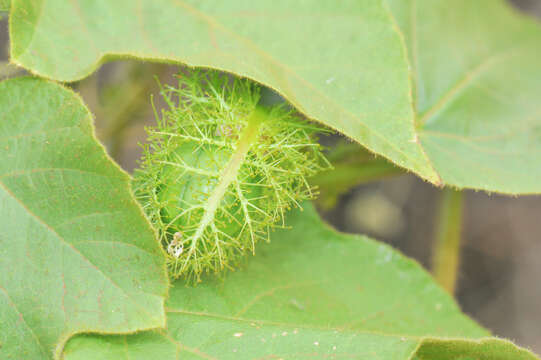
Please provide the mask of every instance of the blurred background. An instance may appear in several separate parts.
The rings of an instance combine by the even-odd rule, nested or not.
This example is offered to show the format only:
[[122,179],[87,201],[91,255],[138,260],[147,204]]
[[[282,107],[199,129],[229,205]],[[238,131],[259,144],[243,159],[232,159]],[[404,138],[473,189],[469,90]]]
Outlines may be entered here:
[[[471,316],[496,335],[511,339],[541,355],[541,196],[510,197],[466,190],[464,198],[464,224],[462,234],[461,261],[459,270],[456,297],[464,312]],[[365,234],[388,243],[430,268],[441,191],[411,174],[390,176],[378,182],[369,182],[355,187],[338,197],[336,202],[322,208],[321,213],[334,227],[345,232]],[[127,171],[132,171],[141,153],[137,144],[145,140],[143,125],[154,123],[149,94],[153,94],[157,107],[161,107],[156,78],[165,83],[173,83],[172,76],[179,70],[178,66],[127,61],[116,61],[103,66],[92,76],[71,86],[80,93],[95,116],[98,137],[106,146],[110,155]],[[6,18],[0,21],[0,79],[25,73],[7,64],[9,45]],[[541,0],[511,0],[518,8],[541,18]],[[345,141],[337,137],[321,139],[330,148]]]

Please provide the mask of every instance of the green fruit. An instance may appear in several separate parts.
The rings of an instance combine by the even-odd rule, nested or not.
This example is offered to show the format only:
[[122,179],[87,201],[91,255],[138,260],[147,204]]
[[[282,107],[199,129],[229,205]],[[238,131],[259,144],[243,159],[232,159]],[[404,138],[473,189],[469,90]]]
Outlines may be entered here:
[[[183,238],[188,238],[196,231],[190,228],[190,224],[197,223],[202,220],[203,208],[189,213],[194,204],[202,204],[206,202],[219,182],[220,171],[226,166],[232,155],[231,151],[214,145],[202,145],[196,142],[185,142],[173,151],[169,160],[170,164],[163,165],[161,177],[163,183],[158,193],[158,199],[163,205],[161,217],[163,222],[168,225],[169,232],[173,234],[179,232],[183,234]],[[220,209],[225,210],[233,216],[228,216],[225,211],[216,212],[215,220],[226,233],[232,236],[238,236],[245,220],[238,197],[230,193],[221,198]],[[252,198],[262,196],[262,187],[252,186],[248,195]],[[185,167],[196,169],[205,169],[206,174],[187,171]],[[243,179],[243,183],[257,183],[257,177]],[[173,165],[183,162],[187,167]],[[182,215],[190,213],[190,217]]]
[[268,240],[269,228],[282,225],[285,211],[302,200],[311,198],[314,194],[306,178],[329,166],[311,135],[321,129],[301,119],[283,106],[265,108],[258,106],[258,86],[247,80],[231,79],[212,71],[206,75],[196,72],[189,77],[181,77],[178,89],[170,87],[163,91],[168,107],[155,127],[147,128],[149,140],[145,146],[140,168],[134,174],[134,192],[150,220],[157,230],[168,256],[169,271],[172,277],[185,276],[192,280],[199,280],[203,273],[217,272],[234,266],[245,252],[255,252],[255,243],[261,239]]
[[[172,225],[176,231],[180,231],[187,226],[188,218],[179,215],[188,210],[194,204],[204,203],[209,197],[219,180],[219,172],[227,163],[231,155],[229,151],[213,146],[203,146],[195,142],[187,142],[182,144],[171,153],[169,162],[178,164],[182,162],[193,169],[204,169],[209,173],[215,173],[216,177],[188,171],[183,167],[170,164],[163,165],[161,177],[163,184],[158,193],[158,198],[163,204],[162,218],[164,222]],[[235,200],[230,196],[222,200],[225,206]]]

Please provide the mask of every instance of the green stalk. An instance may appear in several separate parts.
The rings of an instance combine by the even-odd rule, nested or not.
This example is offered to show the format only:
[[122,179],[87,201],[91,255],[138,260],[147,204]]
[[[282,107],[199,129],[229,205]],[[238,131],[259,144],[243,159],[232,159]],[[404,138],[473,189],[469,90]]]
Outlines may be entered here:
[[226,165],[222,170],[220,174],[220,181],[210,195],[204,210],[204,214],[193,238],[190,250],[190,257],[195,251],[198,240],[202,237],[204,231],[213,221],[217,210],[230,184],[236,180],[239,170],[253,144],[256,143],[259,132],[260,126],[266,118],[267,114],[262,108],[256,108],[248,119],[248,123],[240,136],[235,152]]
[[333,149],[328,155],[328,160],[333,164],[333,170],[320,173],[310,179],[311,184],[318,187],[319,193],[318,202],[321,207],[326,210],[330,209],[335,206],[340,196],[356,186],[366,183],[405,173],[404,171],[390,162],[380,157],[376,157],[357,144],[349,144],[340,144]]
[[449,293],[453,294],[455,289],[460,258],[460,254],[463,205],[463,193],[450,189],[443,189],[439,212],[439,216],[436,233],[436,242],[432,262],[432,270],[435,278]]

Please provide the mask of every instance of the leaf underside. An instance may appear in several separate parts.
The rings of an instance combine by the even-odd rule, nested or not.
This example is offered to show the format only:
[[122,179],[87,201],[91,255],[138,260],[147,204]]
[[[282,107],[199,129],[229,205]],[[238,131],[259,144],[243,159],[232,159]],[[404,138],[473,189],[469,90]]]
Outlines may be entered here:
[[71,91],[51,82],[26,77],[0,82],[0,209],[0,340],[0,359],[49,359],[55,351],[58,356],[67,337],[80,332],[123,333],[162,326],[166,323],[163,305],[168,285],[162,252],[151,229],[129,192],[128,176],[109,159],[94,137],[90,114],[77,96]]
[[413,77],[418,134],[421,144],[445,183],[461,188],[466,187],[514,194],[539,193],[541,189],[541,110],[539,99],[541,88],[541,29],[538,22],[518,14],[503,0],[459,1],[433,0],[387,0],[404,34],[414,73]]
[[74,337],[68,342],[64,356],[66,360],[103,359],[147,359],[152,356],[162,359],[280,359],[327,358],[440,360],[443,354],[449,354],[448,358],[503,359],[537,359],[533,354],[506,341],[488,337],[489,333],[462,314],[456,304],[418,264],[404,257],[389,247],[364,237],[340,234],[324,225],[310,204],[305,204],[305,211],[294,211],[287,220],[292,229],[273,232],[272,243],[261,246],[256,257],[250,258],[240,272],[230,274],[223,280],[209,279],[196,287],[187,287],[181,281],[174,284],[167,303],[168,321],[166,330],[127,336],[106,336],[86,335]]
[[103,2],[84,0],[67,4],[63,0],[54,1],[14,1],[11,16],[11,61],[24,66],[39,75],[63,81],[73,81],[89,75],[102,61],[120,57],[135,57],[148,60],[169,61],[224,70],[253,79],[275,89],[305,115],[318,120],[433,182],[439,181],[415,138],[406,53],[405,48],[388,11],[380,0],[327,2],[315,1],[245,1],[149,0],[135,1],[127,0]]
[[315,0],[299,2],[284,0],[268,2],[236,1],[155,0],[102,2],[83,0],[66,4],[63,0],[33,1],[14,0],[11,15],[11,60],[42,76],[64,81],[73,81],[89,75],[101,62],[122,56],[216,68],[251,78],[273,88],[307,116],[334,128],[380,155],[434,183],[514,194],[541,193],[541,163],[537,160],[541,151],[541,116],[537,96],[541,90],[541,57],[540,27],[532,21],[514,13],[502,0],[457,1],[435,0],[385,0],[323,2]]

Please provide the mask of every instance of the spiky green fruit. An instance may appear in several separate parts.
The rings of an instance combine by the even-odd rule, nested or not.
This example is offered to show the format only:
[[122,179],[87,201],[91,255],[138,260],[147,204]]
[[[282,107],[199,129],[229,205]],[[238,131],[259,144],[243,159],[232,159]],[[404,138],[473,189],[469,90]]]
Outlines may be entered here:
[[168,107],[157,119],[157,126],[147,128],[148,142],[145,146],[140,168],[134,174],[134,192],[157,231],[167,253],[170,275],[175,278],[184,275],[192,280],[199,280],[201,274],[215,272],[235,266],[242,254],[255,251],[256,241],[268,238],[270,228],[283,225],[284,211],[315,195],[306,178],[329,166],[313,137],[321,128],[306,121],[284,106],[263,107],[259,105],[259,86],[248,80],[230,78],[217,72],[194,72],[187,76],[180,74],[178,87],[161,88]]

